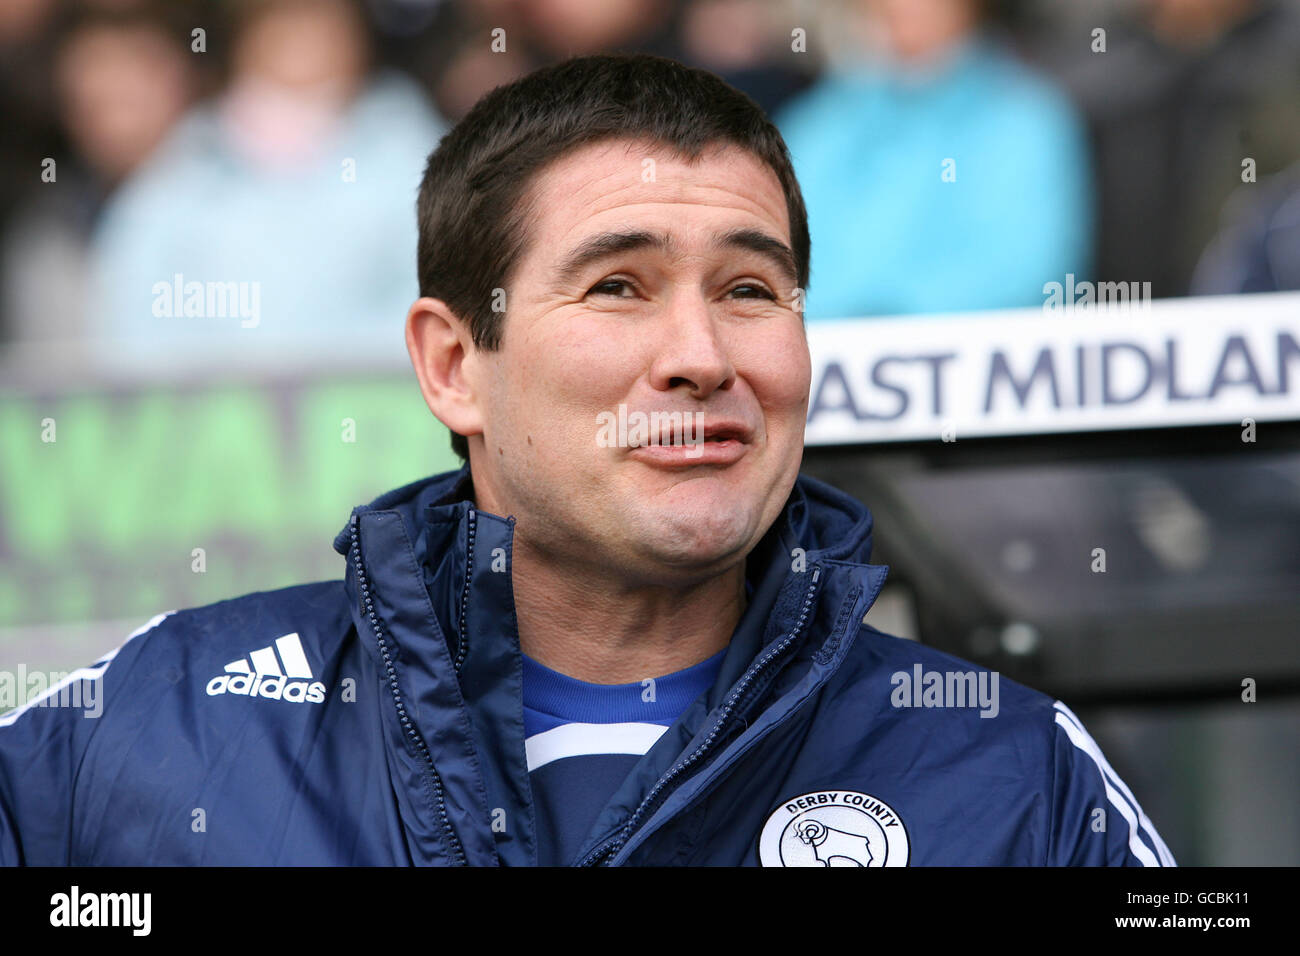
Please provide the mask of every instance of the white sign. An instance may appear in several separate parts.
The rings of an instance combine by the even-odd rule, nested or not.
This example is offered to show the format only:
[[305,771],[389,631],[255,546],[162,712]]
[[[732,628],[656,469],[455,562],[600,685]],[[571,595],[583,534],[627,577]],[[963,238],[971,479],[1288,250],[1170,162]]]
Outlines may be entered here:
[[808,445],[863,443],[1228,423],[1240,426],[1243,420],[1300,420],[1300,292],[1159,300],[1141,305],[1009,310],[924,317],[814,321],[807,326],[813,373],[806,437]]

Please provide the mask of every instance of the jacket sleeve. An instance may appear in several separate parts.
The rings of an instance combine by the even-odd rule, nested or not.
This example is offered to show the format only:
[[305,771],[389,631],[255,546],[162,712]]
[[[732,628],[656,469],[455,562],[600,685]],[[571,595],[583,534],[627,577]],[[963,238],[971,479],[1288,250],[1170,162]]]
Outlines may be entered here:
[[130,635],[123,644],[90,665],[67,674],[19,707],[0,715],[0,866],[33,865],[66,865],[69,860],[74,789],[82,758],[105,710],[110,688],[104,678],[111,665],[116,668],[115,676],[125,673],[141,644],[134,640],[154,628],[168,615],[163,613]]
[[1080,720],[1059,700],[1054,704],[1053,771],[1051,818],[1047,864],[1054,866],[1177,866],[1173,856],[1127,785],[1118,777]]

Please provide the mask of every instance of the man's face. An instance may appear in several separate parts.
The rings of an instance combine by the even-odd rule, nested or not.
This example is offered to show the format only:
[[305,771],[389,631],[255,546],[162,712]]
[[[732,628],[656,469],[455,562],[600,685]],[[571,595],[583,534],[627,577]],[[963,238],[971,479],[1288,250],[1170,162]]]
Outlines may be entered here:
[[[772,170],[737,146],[717,146],[692,165],[651,144],[619,139],[573,150],[543,170],[532,186],[529,242],[508,286],[502,346],[493,352],[475,351],[465,362],[484,418],[484,451],[471,459],[479,507],[516,517],[520,540],[540,554],[617,571],[634,582],[671,584],[713,575],[743,560],[782,510],[800,465],[811,374],[784,195]],[[673,436],[647,434],[636,448],[638,424],[676,411],[689,428],[703,424],[704,445],[665,445]],[[677,442],[700,436],[684,429]]]

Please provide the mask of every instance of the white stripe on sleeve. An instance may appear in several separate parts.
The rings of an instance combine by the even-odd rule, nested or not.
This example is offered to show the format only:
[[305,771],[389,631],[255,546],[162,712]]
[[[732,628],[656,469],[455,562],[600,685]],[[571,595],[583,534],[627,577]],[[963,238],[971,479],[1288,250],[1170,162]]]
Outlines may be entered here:
[[176,610],[172,610],[155,616],[148,622],[133,632],[117,647],[113,649],[88,666],[75,670],[40,694],[0,717],[0,728],[10,726],[27,711],[74,682],[86,679],[95,679],[101,677],[123,646],[133,639],[153,629]]
[[1135,810],[1142,828],[1159,855],[1162,866],[1177,867],[1176,862],[1171,852],[1160,836],[1131,791],[1110,765],[1099,747],[1085,729],[1080,719],[1062,702],[1058,700],[1054,705],[1058,712],[1058,716],[1063,713],[1083,735],[1091,745],[1091,754],[1103,772],[1103,776],[1123,794]]

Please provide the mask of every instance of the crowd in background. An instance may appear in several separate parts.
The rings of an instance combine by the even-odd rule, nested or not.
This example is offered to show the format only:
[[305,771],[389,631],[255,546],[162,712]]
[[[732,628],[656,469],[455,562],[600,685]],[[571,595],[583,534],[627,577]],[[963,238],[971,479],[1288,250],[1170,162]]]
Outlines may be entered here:
[[[187,356],[215,361],[226,352],[308,355],[401,356],[400,321],[416,294],[414,200],[425,158],[443,132],[492,87],[563,57],[603,51],[649,51],[712,70],[755,98],[787,138],[809,210],[813,249],[808,318],[911,314],[1041,305],[1049,281],[1150,282],[1155,296],[1300,289],[1300,4],[1295,0],[1021,0],[201,0],[4,0],[0,16],[0,342],[46,342],[131,367]],[[233,320],[186,320],[182,289],[191,281],[228,283]]]

